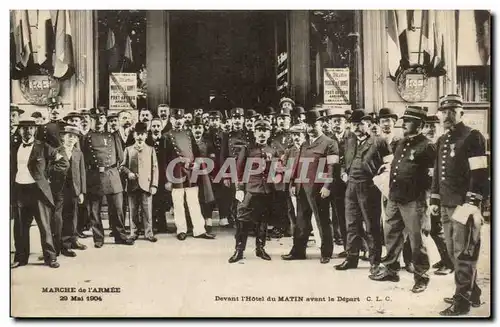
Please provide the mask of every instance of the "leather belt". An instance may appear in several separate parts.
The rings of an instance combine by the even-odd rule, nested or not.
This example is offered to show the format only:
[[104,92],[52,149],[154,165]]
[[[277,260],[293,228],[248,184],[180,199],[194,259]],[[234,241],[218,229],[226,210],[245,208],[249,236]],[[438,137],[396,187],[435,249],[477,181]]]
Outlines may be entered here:
[[89,169],[93,169],[97,168],[100,173],[101,171],[101,173],[106,171],[117,167],[117,164],[113,164],[115,165],[107,166],[108,167],[102,166],[89,166]]

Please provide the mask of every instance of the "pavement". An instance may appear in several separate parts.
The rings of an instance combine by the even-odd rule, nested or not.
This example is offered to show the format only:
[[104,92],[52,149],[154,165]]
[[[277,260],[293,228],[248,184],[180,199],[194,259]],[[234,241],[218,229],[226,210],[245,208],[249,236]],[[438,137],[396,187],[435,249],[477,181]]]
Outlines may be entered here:
[[[280,259],[280,255],[288,253],[292,244],[292,238],[273,239],[265,246],[272,259],[268,262],[256,257],[254,237],[249,238],[244,260],[234,264],[226,262],[234,250],[234,230],[215,226],[216,240],[187,238],[184,242],[177,240],[174,234],[158,234],[158,243],[152,243],[140,238],[134,246],[114,245],[112,238],[107,237],[103,249],[94,249],[92,237],[80,240],[89,247],[84,251],[78,251],[75,259],[62,256],[58,259],[62,267],[52,270],[36,259],[41,253],[38,229],[35,224],[31,229],[31,254],[28,266],[11,270],[11,315],[18,317],[267,317],[438,317],[438,312],[448,307],[441,299],[454,293],[453,275],[439,276],[432,274],[428,290],[419,294],[412,294],[413,276],[404,270],[400,272],[401,282],[377,282],[369,280],[369,263],[361,260],[358,269],[337,272],[333,266],[343,261],[335,256],[343,249],[337,245],[334,250],[335,254],[330,264],[319,264],[320,253],[314,242],[310,242],[306,260],[288,262]],[[478,269],[478,283],[482,290],[482,305],[478,308],[471,308],[470,317],[488,317],[491,311],[490,224],[484,224],[482,232],[482,243]],[[427,237],[426,242],[432,264],[438,261],[438,253],[431,239]]]

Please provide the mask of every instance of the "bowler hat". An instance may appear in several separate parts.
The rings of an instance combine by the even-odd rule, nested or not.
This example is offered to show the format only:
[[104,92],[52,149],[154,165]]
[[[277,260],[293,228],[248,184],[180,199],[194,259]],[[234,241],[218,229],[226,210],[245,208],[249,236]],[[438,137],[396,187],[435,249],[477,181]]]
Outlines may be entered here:
[[32,113],[31,117],[36,119],[37,118],[41,118],[43,117],[41,113],[42,112],[36,111]]
[[424,108],[420,106],[407,106],[407,107],[402,118],[410,118],[417,119],[423,121],[425,121],[427,116]]
[[73,111],[69,113],[64,117],[63,118],[64,122],[65,121],[69,119],[74,117],[82,119],[82,114],[79,113],[75,111]]
[[288,108],[280,108],[278,112],[277,111],[277,116],[290,116],[290,109]]
[[322,110],[314,109],[312,110],[310,110],[305,113],[306,117],[305,121],[309,124],[312,124],[323,117],[325,117],[326,112]]
[[101,116],[106,114],[103,107],[99,106],[101,107],[95,108],[91,108],[89,112],[90,116],[95,117]]
[[264,109],[263,114],[266,115],[275,115],[276,113],[275,109],[271,106],[268,106]]
[[255,130],[259,129],[263,129],[270,130],[272,129],[270,122],[266,120],[262,119],[261,120],[257,120],[254,125]]
[[17,125],[19,127],[23,127],[36,126],[36,120],[34,118],[30,117],[25,117],[27,118],[20,119]]
[[60,130],[60,134],[64,134],[69,133],[73,134],[77,136],[81,136],[81,133],[78,127],[71,125],[67,124]]
[[344,113],[345,118],[349,120],[349,119],[351,116],[353,112],[352,110],[346,110]]
[[295,109],[295,114],[297,115],[301,114],[305,114],[305,109],[301,106],[296,106]]
[[25,111],[21,109],[16,104],[12,104],[11,102],[10,107],[10,111],[13,112],[18,112],[19,114],[20,115],[24,113]]
[[290,133],[305,133],[306,131],[303,125],[301,124],[295,124],[297,125],[293,125],[289,130]]
[[174,108],[176,109],[172,109],[172,117],[178,119],[184,118],[185,112],[185,110],[181,108]]
[[135,125],[134,130],[137,134],[147,133],[147,125],[145,123],[141,122],[137,122]]
[[83,116],[84,115],[90,115],[90,110],[85,108],[84,108],[80,110],[80,114]]
[[118,118],[118,113],[109,113],[107,117],[108,119],[109,120],[114,118]]
[[387,118],[392,118],[396,120],[398,120],[398,118],[397,114],[394,113],[392,109],[388,108],[382,108],[379,110],[378,119]]
[[293,107],[295,104],[295,103],[292,99],[287,97],[284,97],[280,99],[279,106],[282,107],[282,105],[286,102],[288,102],[292,104]]
[[372,120],[372,118],[371,116],[366,114],[364,109],[357,109],[353,110],[352,114],[349,120],[352,123],[359,123],[363,120]]
[[192,122],[192,126],[197,125],[204,125],[203,118],[200,116],[198,115],[194,117]]
[[461,96],[462,95],[454,94],[447,94],[449,95],[442,96],[440,97],[439,102],[439,106],[438,110],[442,110],[454,108],[462,108],[463,104],[463,100]]
[[245,117],[248,118],[253,118],[259,115],[258,114],[254,109],[248,109],[245,114]]

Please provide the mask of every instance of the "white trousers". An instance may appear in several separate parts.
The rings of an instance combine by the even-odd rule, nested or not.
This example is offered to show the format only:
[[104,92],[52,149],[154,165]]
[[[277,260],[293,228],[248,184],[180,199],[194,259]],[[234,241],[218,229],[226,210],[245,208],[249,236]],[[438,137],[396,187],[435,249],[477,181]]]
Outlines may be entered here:
[[205,221],[202,215],[198,195],[198,187],[182,188],[172,188],[172,195],[174,214],[174,220],[177,230],[177,234],[186,233],[187,229],[186,217],[184,205],[184,195],[186,196],[186,200],[193,226],[193,236],[198,236],[206,232],[204,227]]

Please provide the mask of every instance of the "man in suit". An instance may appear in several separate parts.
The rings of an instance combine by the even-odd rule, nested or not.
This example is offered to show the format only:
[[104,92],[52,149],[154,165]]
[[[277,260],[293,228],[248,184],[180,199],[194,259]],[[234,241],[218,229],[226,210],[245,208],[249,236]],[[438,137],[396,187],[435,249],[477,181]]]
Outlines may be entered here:
[[[274,194],[273,209],[273,219],[269,222],[274,225],[274,227],[271,233],[272,237],[280,238],[284,236],[288,237],[292,236],[290,229],[290,221],[288,215],[290,209],[289,206],[292,206],[289,190],[289,184],[282,181],[274,185],[275,190]],[[276,118],[277,126],[270,140],[270,144],[274,151],[276,151],[278,158],[283,159],[285,154],[285,150],[293,145],[293,141],[290,133],[289,132],[291,120],[289,105],[286,105],[279,109]]]
[[167,132],[172,128],[170,121],[170,106],[167,104],[160,104],[157,109],[157,113],[159,118],[160,118],[162,126],[162,131],[161,133],[162,135]]
[[351,117],[353,131],[357,138],[347,139],[345,153],[346,173],[348,177],[345,198],[347,238],[346,249],[348,255],[343,263],[336,266],[337,271],[357,268],[360,248],[362,244],[362,235],[360,235],[360,225],[363,221],[366,227],[370,263],[370,273],[375,274],[379,268],[381,257],[381,231],[380,226],[381,200],[381,193],[374,184],[372,180],[382,165],[392,160],[391,151],[386,141],[380,137],[371,135],[372,117],[368,115],[361,109],[355,109]]
[[281,256],[283,260],[302,260],[306,258],[306,247],[312,229],[311,224],[311,214],[316,220],[321,238],[321,256],[320,263],[325,264],[329,262],[333,252],[333,240],[328,207],[329,205],[328,199],[330,195],[333,178],[333,166],[339,162],[339,152],[337,143],[323,134],[322,129],[321,116],[327,114],[323,111],[311,110],[306,113],[307,132],[309,139],[302,145],[299,157],[299,162],[292,181],[292,193],[296,194],[298,207],[297,222],[293,238],[293,246],[289,254]]
[[63,108],[63,104],[58,97],[52,97],[48,99],[48,106],[50,122],[46,124],[39,126],[35,136],[38,141],[45,142],[54,148],[58,148],[61,143],[59,132],[64,126],[65,124],[61,119],[62,112]]
[[119,128],[118,121],[118,114],[116,113],[110,113],[107,118],[108,120],[108,131],[112,133],[116,132]]
[[112,230],[115,242],[117,244],[134,245],[134,240],[127,237],[124,227],[123,194],[123,188],[118,168],[123,159],[123,153],[119,137],[106,131],[105,127],[106,123],[106,113],[98,108],[93,110],[92,114],[96,122],[96,130],[90,132],[84,140],[83,151],[85,154],[85,161],[87,169],[87,192],[89,200],[91,221],[94,243],[95,248],[101,248],[104,243],[104,231],[100,212],[102,203],[102,197],[106,196],[108,207],[109,224]]
[[305,129],[305,109],[301,106],[296,106],[294,110],[294,123],[303,126]]
[[403,116],[403,126],[404,138],[397,142],[394,153],[394,162],[381,167],[379,171],[390,170],[389,193],[386,208],[385,241],[387,250],[387,254],[382,263],[384,267],[374,274],[368,277],[375,281],[399,281],[397,262],[403,249],[405,233],[410,242],[412,251],[411,258],[414,268],[414,279],[415,283],[412,289],[413,294],[423,292],[427,287],[429,280],[427,272],[429,268],[429,259],[422,235],[424,225],[431,225],[423,222],[429,218],[425,216],[426,202],[426,192],[430,187],[429,180],[423,177],[427,175],[435,160],[435,151],[429,141],[421,132],[426,116],[424,108],[416,106],[408,106]]
[[[90,210],[88,201],[88,197],[84,197],[84,203],[79,205],[78,216],[77,230],[77,234],[79,238],[87,238],[88,236],[82,232],[90,229]],[[90,111],[87,109],[81,109],[80,112],[81,117],[82,117],[80,129],[81,134],[79,142],[79,146],[84,156],[91,155],[90,153],[84,153],[85,149],[83,148],[83,144],[86,136],[92,129],[92,119],[90,115]]]
[[47,173],[48,166],[52,166],[51,171],[52,178],[60,178],[68,168],[68,162],[52,147],[35,139],[36,124],[33,118],[20,120],[18,125],[22,142],[13,145],[10,152],[11,160],[10,166],[12,187],[18,213],[15,217],[14,226],[14,239],[16,251],[14,261],[11,268],[27,265],[30,252],[30,227],[34,217],[36,221],[40,232],[42,248],[45,264],[52,268],[59,268],[50,223],[54,202]]
[[147,108],[141,108],[139,111],[138,117],[138,121],[143,123],[146,124],[147,128],[148,132],[150,128],[150,122],[153,116],[151,110]]
[[[75,111],[72,111],[67,114],[67,115],[63,117],[63,121],[67,124],[74,126],[81,130],[82,126],[82,118],[83,120],[82,114]],[[80,144],[76,145],[79,146],[80,146]]]
[[124,159],[120,166],[120,172],[127,177],[126,190],[127,188],[129,210],[130,214],[130,236],[133,240],[138,238],[137,231],[136,222],[138,222],[138,208],[141,207],[145,233],[145,238],[151,242],[156,242],[157,240],[153,233],[152,218],[152,197],[156,194],[158,187],[158,167],[157,158],[153,148],[146,144],[147,132],[147,127],[145,123],[139,122],[135,124],[134,133],[135,144],[126,148],[124,152]]
[[254,126],[255,122],[258,118],[258,115],[256,111],[252,109],[248,109],[245,113],[245,130],[247,133],[248,134],[253,135],[254,130]]
[[438,214],[440,209],[448,252],[454,256],[455,280],[456,289],[453,297],[445,298],[445,302],[452,305],[439,313],[444,316],[454,316],[468,314],[471,305],[477,308],[481,303],[480,297],[481,291],[476,281],[477,277],[477,262],[480,250],[480,240],[481,218],[480,205],[488,185],[489,174],[485,146],[485,138],[480,132],[467,126],[463,122],[463,101],[460,95],[450,94],[440,98],[439,115],[446,133],[439,138],[437,145],[437,159],[434,167],[431,191],[430,210],[431,214]]
[[152,202],[153,231],[157,230],[159,233],[163,233],[167,232],[167,222],[165,214],[172,206],[171,192],[166,192],[165,187],[166,179],[164,157],[162,146],[163,146],[162,131],[162,120],[158,117],[154,117],[151,122],[151,130],[145,143],[153,148],[157,157],[158,167],[158,188],[156,194],[153,195]]
[[133,137],[133,132],[131,132],[132,121],[132,117],[130,111],[123,110],[118,113],[118,118],[120,127],[116,133],[119,137],[121,146],[123,151],[126,147],[133,145],[135,141]]
[[278,152],[267,144],[271,132],[271,124],[266,120],[258,120],[255,125],[255,143],[243,146],[240,150],[236,164],[238,176],[238,182],[237,189],[235,196],[238,201],[238,208],[235,238],[236,242],[234,254],[229,258],[228,263],[234,263],[240,261],[243,257],[250,228],[257,224],[256,243],[256,255],[264,260],[270,261],[271,258],[264,248],[266,243],[267,233],[267,225],[272,213],[272,206],[274,189],[272,176],[269,176],[272,158],[277,159]]
[[202,215],[198,196],[199,192],[197,178],[192,178],[195,158],[199,157],[199,149],[191,135],[185,130],[184,123],[185,121],[183,109],[174,109],[172,117],[172,129],[164,135],[164,144],[167,182],[165,186],[166,190],[171,190],[173,202],[175,224],[177,229],[177,236],[178,240],[183,241],[187,238],[187,225],[185,208],[184,204],[186,200],[193,225],[193,236],[196,238],[213,239],[216,237],[212,234],[206,233],[205,228],[205,223]]
[[19,117],[19,116],[25,112],[25,111],[21,109],[16,105],[11,103],[10,106],[10,125],[11,127],[10,132],[11,140],[14,142],[22,141],[21,140],[18,129]]
[[87,247],[79,242],[77,237],[78,205],[83,204],[86,191],[86,172],[83,154],[77,145],[81,134],[79,128],[68,124],[61,132],[62,145],[57,150],[69,163],[68,169],[65,173],[64,177],[60,182],[52,181],[51,185],[55,206],[55,210],[53,222],[53,229],[54,241],[56,248],[56,252],[68,257],[75,257],[76,253],[71,249],[85,250]]
[[[90,111],[87,109],[81,109],[80,112],[82,118],[81,125],[81,132],[82,136],[81,138],[82,140],[84,136],[85,137],[92,128],[92,120],[90,115]],[[81,146],[81,141],[80,144]]]

